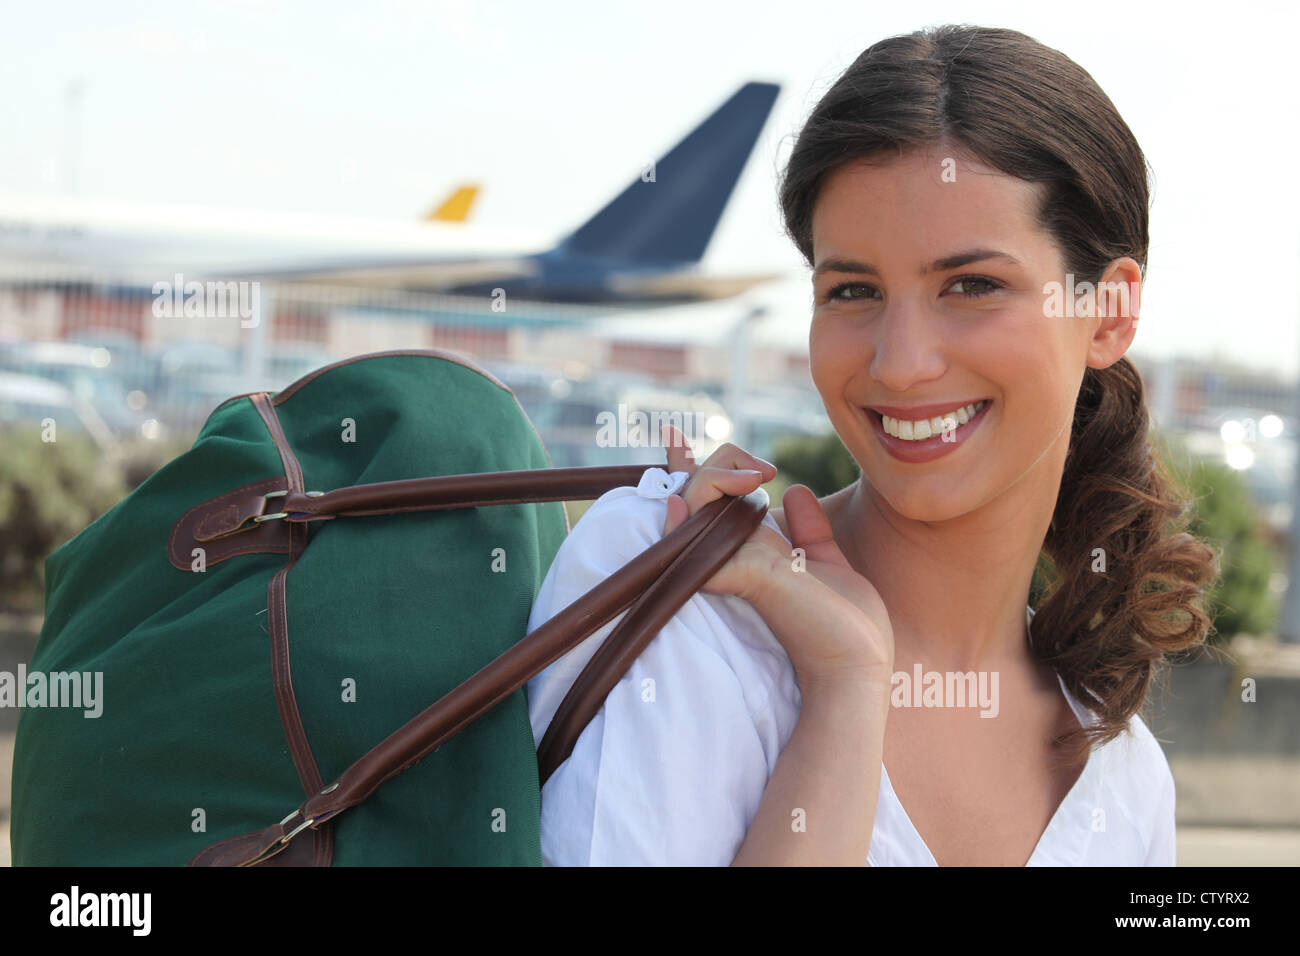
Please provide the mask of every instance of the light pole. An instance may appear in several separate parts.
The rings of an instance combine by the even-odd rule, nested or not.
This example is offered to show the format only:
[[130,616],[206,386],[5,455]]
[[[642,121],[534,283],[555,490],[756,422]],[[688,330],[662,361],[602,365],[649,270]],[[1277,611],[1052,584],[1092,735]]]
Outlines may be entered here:
[[725,408],[732,421],[731,443],[745,449],[749,443],[748,418],[745,408],[745,396],[748,389],[748,370],[752,328],[767,315],[766,306],[757,305],[748,309],[739,321],[727,332],[730,343],[730,359],[729,372],[725,394]]
[[[1293,468],[1291,503],[1292,511],[1288,536],[1287,586],[1279,623],[1278,632],[1280,641],[1288,643],[1300,643],[1300,457]],[[1294,419],[1297,403],[1297,393],[1293,385],[1291,400]],[[1292,436],[1292,440],[1300,441],[1300,437]]]

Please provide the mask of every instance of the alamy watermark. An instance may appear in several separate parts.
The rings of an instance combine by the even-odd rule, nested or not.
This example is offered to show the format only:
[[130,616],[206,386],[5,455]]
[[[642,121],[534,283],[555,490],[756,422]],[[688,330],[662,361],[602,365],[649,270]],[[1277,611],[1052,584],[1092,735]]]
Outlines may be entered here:
[[165,280],[154,283],[152,290],[154,297],[152,308],[154,316],[162,318],[240,318],[242,328],[256,327],[260,321],[260,283],[256,281],[187,281],[178,272],[171,281]]
[[1045,283],[1043,287],[1044,301],[1044,316],[1048,318],[1114,316],[1132,319],[1132,325],[1137,326],[1140,282],[1129,283],[1108,281],[1094,283],[1087,280],[1076,282],[1076,277],[1072,273],[1066,275],[1064,284],[1054,281]]
[[665,442],[662,431],[665,426],[672,425],[680,432],[687,446],[687,458],[693,457],[691,449],[708,440],[707,427],[709,416],[703,412],[686,413],[679,411],[629,411],[626,404],[620,403],[615,411],[600,411],[596,417],[597,432],[596,441],[597,447],[673,447]]
[[54,927],[117,927],[130,928],[134,936],[148,936],[151,931],[151,892],[100,893],[83,892],[78,885],[72,885],[69,892],[51,895],[50,925]]
[[978,707],[982,718],[996,718],[1000,709],[998,697],[999,675],[997,671],[940,672],[924,670],[919,662],[914,664],[912,672],[896,671],[892,678],[891,705],[895,707],[923,707],[927,708]]
[[28,672],[25,664],[19,663],[16,674],[0,670],[0,707],[36,708],[55,707],[83,708],[85,718],[99,718],[103,710],[103,672]]

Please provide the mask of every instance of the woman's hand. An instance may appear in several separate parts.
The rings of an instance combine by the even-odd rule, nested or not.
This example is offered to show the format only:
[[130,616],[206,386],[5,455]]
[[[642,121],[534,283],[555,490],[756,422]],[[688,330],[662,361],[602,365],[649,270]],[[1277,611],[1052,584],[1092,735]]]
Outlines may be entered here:
[[[783,500],[786,521],[795,551],[777,531],[761,523],[731,559],[700,589],[706,593],[732,594],[751,602],[772,629],[790,657],[805,693],[812,686],[854,681],[890,684],[893,666],[893,633],[887,610],[873,584],[853,570],[835,542],[830,524],[814,493],[804,485],[789,487]],[[738,496],[750,493],[777,474],[775,466],[729,443],[721,446],[703,464],[695,465],[684,435],[672,426],[665,427],[670,472],[687,471],[691,476],[680,495],[669,495],[665,535],[705,505],[727,494]]]

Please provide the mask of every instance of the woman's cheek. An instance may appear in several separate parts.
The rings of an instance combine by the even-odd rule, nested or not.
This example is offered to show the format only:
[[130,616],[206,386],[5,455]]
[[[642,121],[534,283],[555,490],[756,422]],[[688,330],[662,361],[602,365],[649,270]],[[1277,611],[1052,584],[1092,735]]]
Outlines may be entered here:
[[[1026,384],[1031,387],[1022,396],[1021,407],[1029,409],[1025,426],[1034,436],[1035,451],[1041,452],[1056,441],[1064,428],[1067,433],[1072,422],[1076,396],[1070,393],[1070,377],[1063,369],[1061,375],[1039,375],[1026,379]],[[1052,368],[1045,364],[1042,368]]]
[[828,325],[814,323],[809,343],[810,372],[816,387],[827,405],[843,398],[843,387],[852,377],[856,369],[860,368],[853,349],[853,344],[849,338]]

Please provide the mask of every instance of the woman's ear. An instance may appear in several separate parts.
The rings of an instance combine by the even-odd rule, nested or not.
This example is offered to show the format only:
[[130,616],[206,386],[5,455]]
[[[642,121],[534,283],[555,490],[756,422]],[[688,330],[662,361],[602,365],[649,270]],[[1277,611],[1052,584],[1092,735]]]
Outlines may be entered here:
[[1087,366],[1099,369],[1108,367],[1120,359],[1128,350],[1135,336],[1139,313],[1142,276],[1140,265],[1130,257],[1121,257],[1111,263],[1093,291],[1095,305],[1091,338],[1088,344]]

